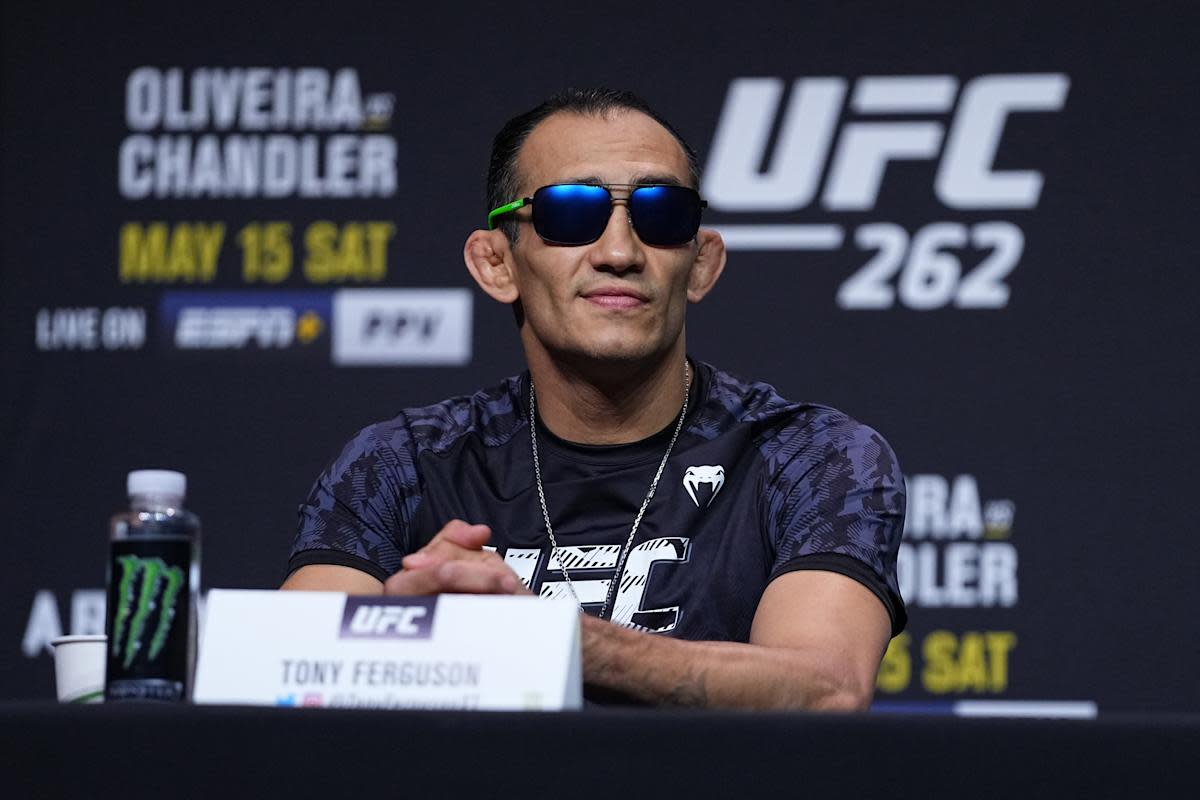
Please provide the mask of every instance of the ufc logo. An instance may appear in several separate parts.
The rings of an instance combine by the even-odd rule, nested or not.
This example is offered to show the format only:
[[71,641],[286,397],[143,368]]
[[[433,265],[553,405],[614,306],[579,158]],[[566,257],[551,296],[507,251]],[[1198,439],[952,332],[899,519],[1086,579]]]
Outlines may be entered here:
[[[540,578],[539,596],[551,598],[573,598],[566,579],[548,578],[547,573],[562,573],[564,569],[569,573],[575,594],[581,604],[600,606],[608,595],[621,548],[619,544],[554,548],[542,564],[544,550],[537,548],[509,548],[504,555],[504,561],[518,576],[526,586],[532,589]],[[651,569],[655,564],[687,561],[689,554],[689,539],[682,537],[665,537],[646,541],[630,550],[616,589],[611,618],[613,622],[633,628],[662,633],[674,629],[678,623],[680,610],[678,606],[655,609],[642,609],[643,602]]]
[[433,597],[423,601],[407,599],[404,604],[381,602],[364,598],[349,597],[343,612],[342,638],[392,638],[423,639],[429,637],[432,628]]
[[[785,108],[780,109],[786,82],[779,78],[738,78],[731,83],[716,131],[702,189],[712,208],[724,211],[794,211],[808,206],[816,198],[827,161],[830,169],[819,202],[829,211],[858,211],[873,209],[889,161],[940,159],[934,185],[938,200],[951,209],[1034,208],[1043,186],[1043,175],[1035,170],[995,170],[993,166],[1007,120],[1015,112],[1054,112],[1063,108],[1070,82],[1065,74],[982,75],[967,82],[959,95],[957,78],[948,75],[868,77],[857,79],[848,107],[854,118],[838,127],[850,82],[838,77],[796,79]],[[886,121],[858,119],[872,116],[943,115],[955,110],[949,127],[933,119]],[[778,116],[778,136],[772,153],[766,149]]]

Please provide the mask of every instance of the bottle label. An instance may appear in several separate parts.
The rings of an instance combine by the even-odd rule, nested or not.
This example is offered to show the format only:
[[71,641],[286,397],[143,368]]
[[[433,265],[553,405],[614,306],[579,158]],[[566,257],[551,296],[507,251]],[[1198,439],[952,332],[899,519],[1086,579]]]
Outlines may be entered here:
[[132,539],[112,542],[108,594],[108,647],[106,700],[136,699],[181,701],[186,699],[190,630],[190,593],[189,578],[191,543],[188,539]]

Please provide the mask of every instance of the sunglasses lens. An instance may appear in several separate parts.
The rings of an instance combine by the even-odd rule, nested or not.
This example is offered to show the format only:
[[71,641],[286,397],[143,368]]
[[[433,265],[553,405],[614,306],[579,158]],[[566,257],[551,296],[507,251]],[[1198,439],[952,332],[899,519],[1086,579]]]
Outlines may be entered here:
[[630,198],[630,208],[635,228],[640,239],[647,244],[661,246],[677,246],[691,241],[696,235],[700,224],[701,200],[694,190],[680,186],[652,186],[635,189]]
[[571,245],[587,244],[596,240],[602,235],[611,214],[611,197],[603,186],[571,184],[544,186],[534,194],[532,215],[535,231],[545,241],[556,244]]

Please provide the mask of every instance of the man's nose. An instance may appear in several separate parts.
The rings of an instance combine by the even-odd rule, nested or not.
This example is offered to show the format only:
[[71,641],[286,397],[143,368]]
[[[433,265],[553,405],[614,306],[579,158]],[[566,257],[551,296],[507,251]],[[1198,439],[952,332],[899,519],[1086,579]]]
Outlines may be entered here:
[[632,269],[640,270],[644,265],[644,246],[636,236],[629,211],[627,199],[614,198],[608,223],[600,238],[593,244],[590,256],[592,265],[599,270],[605,268],[622,272]]

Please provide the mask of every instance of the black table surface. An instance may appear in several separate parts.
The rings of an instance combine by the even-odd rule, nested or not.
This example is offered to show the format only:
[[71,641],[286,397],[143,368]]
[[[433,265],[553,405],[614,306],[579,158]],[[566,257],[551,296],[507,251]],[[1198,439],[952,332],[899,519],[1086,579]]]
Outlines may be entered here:
[[886,714],[849,715],[633,709],[598,709],[561,713],[440,712],[168,706],[129,704],[62,706],[47,703],[0,705],[1,796],[8,797],[152,797],[158,800],[218,797],[544,797],[548,798],[693,797],[1200,797],[1200,716],[1102,716],[1094,720],[967,719]]

